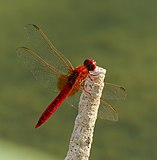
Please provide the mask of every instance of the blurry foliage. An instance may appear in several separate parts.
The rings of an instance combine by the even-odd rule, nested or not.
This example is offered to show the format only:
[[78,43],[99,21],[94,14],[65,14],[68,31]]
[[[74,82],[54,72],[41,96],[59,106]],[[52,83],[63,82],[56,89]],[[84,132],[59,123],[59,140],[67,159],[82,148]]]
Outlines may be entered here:
[[64,1],[59,0],[51,1],[25,1],[16,0],[13,2],[7,0],[0,2],[0,16],[1,20],[0,24],[1,28],[0,33],[0,62],[1,70],[0,83],[1,87],[0,106],[0,138],[6,139],[29,146],[37,148],[57,156],[61,159],[65,156],[68,149],[68,145],[73,127],[76,114],[76,110],[70,109],[66,104],[62,105],[46,124],[39,129],[34,129],[34,126],[40,114],[50,101],[55,97],[47,93],[20,61],[17,57],[15,51],[18,46],[28,46],[26,33],[23,29],[24,24],[34,23],[40,26],[54,43],[59,50],[64,53],[64,55],[70,59],[74,66],[81,64],[85,58],[92,58],[96,60],[98,65],[107,69],[106,81],[123,85],[127,88],[128,96],[126,100],[121,102],[109,102],[115,105],[119,113],[119,122],[115,123],[98,119],[95,130],[94,141],[91,153],[91,159],[109,159],[121,160],[125,159],[144,160],[157,158],[156,145],[155,141],[157,133],[156,123],[157,119],[156,95],[157,91],[156,82],[156,77],[157,66],[156,62],[157,56],[157,34],[156,30],[157,26],[157,12],[156,8],[157,4],[155,0],[148,1],[144,0],[135,1],[123,0],[116,1],[116,0],[109,1],[105,0],[91,1],[74,1],[70,0]]

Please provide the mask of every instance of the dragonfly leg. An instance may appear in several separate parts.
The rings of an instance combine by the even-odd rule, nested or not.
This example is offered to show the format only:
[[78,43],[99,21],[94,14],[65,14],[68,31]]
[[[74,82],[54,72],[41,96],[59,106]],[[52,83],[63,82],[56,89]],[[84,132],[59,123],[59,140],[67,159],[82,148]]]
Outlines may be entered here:
[[89,94],[89,96],[93,95],[87,90],[86,83],[84,81],[83,87],[84,91],[88,94]]
[[95,74],[88,74],[89,79],[92,81],[96,80],[95,79],[94,77],[98,76]]

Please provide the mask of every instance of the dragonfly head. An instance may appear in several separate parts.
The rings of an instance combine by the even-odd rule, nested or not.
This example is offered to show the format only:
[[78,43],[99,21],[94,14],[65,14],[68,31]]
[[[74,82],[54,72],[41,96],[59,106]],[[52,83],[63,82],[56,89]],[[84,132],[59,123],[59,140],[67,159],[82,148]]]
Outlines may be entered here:
[[91,59],[87,59],[84,61],[84,65],[88,70],[89,71],[93,71],[96,67],[96,61]]

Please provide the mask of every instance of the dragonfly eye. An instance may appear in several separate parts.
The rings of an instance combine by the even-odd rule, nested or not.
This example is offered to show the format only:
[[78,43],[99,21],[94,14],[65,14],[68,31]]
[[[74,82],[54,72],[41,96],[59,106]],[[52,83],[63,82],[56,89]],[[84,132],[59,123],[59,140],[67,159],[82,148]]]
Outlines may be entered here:
[[89,71],[93,71],[96,67],[96,61],[91,59],[87,59],[84,61],[84,65],[88,70]]

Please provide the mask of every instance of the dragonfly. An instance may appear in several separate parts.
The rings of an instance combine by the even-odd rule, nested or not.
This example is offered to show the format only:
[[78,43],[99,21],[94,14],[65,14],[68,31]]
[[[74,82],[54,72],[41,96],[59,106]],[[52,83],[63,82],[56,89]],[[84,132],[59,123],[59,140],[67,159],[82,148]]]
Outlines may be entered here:
[[[17,50],[18,56],[23,59],[25,64],[29,67],[35,78],[38,79],[48,87],[49,89],[53,86],[59,90],[59,93],[54,100],[51,101],[47,107],[42,113],[35,127],[36,128],[40,127],[43,123],[47,121],[50,117],[58,108],[68,97],[75,96],[79,92],[84,89],[83,85],[87,76],[96,68],[96,61],[92,59],[85,59],[84,64],[74,68],[70,61],[57,49],[42,30],[41,28],[34,24],[29,24],[25,26],[28,36],[28,38],[32,45],[32,49],[25,47],[19,47]],[[107,103],[106,99],[115,99],[113,100],[125,99],[126,95],[126,91],[124,87],[110,83],[104,82],[104,88],[103,93],[101,99],[101,106],[99,112],[100,118],[102,118],[113,121],[118,121],[118,114],[114,107],[108,103]]]

